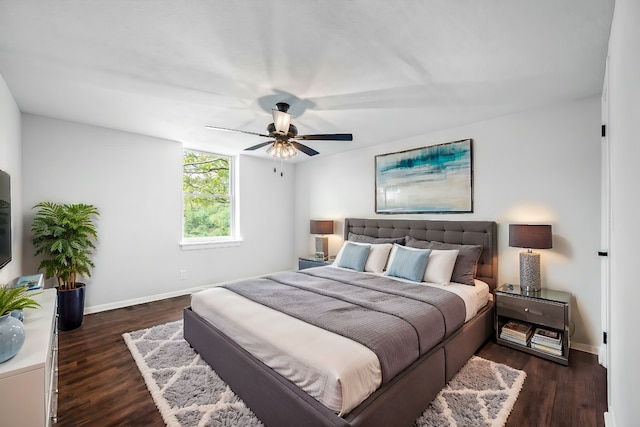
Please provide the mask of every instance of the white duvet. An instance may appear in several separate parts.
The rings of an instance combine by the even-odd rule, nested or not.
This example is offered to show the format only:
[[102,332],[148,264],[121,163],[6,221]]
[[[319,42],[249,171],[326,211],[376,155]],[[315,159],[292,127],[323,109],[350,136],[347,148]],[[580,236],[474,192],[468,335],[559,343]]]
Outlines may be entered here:
[[[193,311],[214,325],[250,353],[339,415],[345,415],[358,405],[379,387],[382,376],[379,362],[376,355],[368,348],[343,336],[329,332],[267,307],[220,287],[214,287],[192,295],[191,307]],[[490,293],[487,283],[476,280],[476,287],[452,283],[446,286],[428,284],[457,294],[465,301],[467,322],[487,303]]]

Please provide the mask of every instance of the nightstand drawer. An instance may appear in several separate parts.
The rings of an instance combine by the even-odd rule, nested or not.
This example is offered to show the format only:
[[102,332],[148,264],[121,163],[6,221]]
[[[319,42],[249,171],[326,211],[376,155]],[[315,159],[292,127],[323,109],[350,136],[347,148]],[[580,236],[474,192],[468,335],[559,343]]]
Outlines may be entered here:
[[559,329],[563,329],[565,324],[565,306],[564,304],[547,301],[543,302],[524,297],[520,297],[511,295],[505,298],[498,295],[496,305],[502,316],[515,318],[532,323],[543,325],[553,328]]

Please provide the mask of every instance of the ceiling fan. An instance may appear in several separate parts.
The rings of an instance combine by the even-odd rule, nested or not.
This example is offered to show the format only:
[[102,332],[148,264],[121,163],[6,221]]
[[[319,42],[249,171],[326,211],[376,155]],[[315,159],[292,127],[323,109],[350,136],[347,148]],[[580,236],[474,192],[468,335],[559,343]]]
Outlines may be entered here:
[[353,138],[352,134],[321,134],[299,135],[296,127],[291,122],[291,116],[288,112],[290,105],[284,102],[280,102],[276,104],[277,109],[272,109],[273,121],[267,127],[267,134],[258,133],[249,131],[224,128],[215,126],[205,126],[209,129],[236,132],[259,136],[273,139],[247,148],[244,151],[252,151],[270,145],[271,145],[266,152],[272,156],[284,160],[292,157],[296,155],[298,150],[310,156],[318,155],[319,152],[295,140],[321,140],[344,141],[351,141]]

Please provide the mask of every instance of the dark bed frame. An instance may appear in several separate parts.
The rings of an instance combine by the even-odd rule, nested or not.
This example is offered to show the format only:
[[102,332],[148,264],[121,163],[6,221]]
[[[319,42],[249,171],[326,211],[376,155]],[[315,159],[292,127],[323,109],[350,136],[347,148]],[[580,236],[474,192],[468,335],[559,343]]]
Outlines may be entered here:
[[[255,358],[220,331],[197,315],[189,308],[184,309],[184,337],[201,356],[247,405],[266,426],[280,427],[341,426],[410,426],[445,385],[492,334],[494,325],[493,303],[489,302],[478,314],[458,331],[411,365],[390,381],[382,386],[346,416],[340,417],[288,380]],[[373,237],[397,237],[410,236],[423,240],[432,240],[446,243],[483,245],[483,251],[478,266],[476,277],[488,284],[493,292],[497,281],[497,224],[490,221],[445,221],[378,219],[356,219],[346,218],[344,226],[344,236],[346,241],[350,232]]]

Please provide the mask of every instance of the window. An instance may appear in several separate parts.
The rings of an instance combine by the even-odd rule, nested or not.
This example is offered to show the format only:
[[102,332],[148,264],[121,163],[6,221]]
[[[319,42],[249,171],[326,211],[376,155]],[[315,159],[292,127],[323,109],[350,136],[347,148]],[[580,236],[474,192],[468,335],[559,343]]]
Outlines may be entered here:
[[203,243],[235,240],[235,204],[233,178],[233,157],[191,150],[183,150],[183,244],[199,244]]

